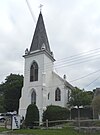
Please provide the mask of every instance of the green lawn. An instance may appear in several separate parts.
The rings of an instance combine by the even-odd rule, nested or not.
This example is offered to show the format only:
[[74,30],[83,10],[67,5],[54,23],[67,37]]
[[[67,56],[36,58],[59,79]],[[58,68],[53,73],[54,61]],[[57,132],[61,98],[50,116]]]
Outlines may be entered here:
[[88,134],[84,133],[86,134],[82,133],[79,133],[74,130],[75,129],[69,128],[65,128],[61,129],[47,129],[49,130],[43,129],[25,129],[17,130],[13,131],[13,133],[22,134],[27,134],[40,135],[100,135],[100,133],[98,134]]
[[2,127],[0,127],[0,132],[6,131],[8,130]]

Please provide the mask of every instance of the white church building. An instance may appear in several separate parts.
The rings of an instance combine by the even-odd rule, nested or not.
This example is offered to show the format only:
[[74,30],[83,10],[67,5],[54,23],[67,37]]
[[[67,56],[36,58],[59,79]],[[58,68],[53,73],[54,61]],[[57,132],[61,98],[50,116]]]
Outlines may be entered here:
[[30,104],[36,104],[39,110],[40,122],[42,121],[42,115],[47,106],[51,105],[55,105],[63,107],[66,107],[69,97],[69,93],[73,87],[73,86],[66,81],[66,77],[62,78],[57,74],[56,74],[53,69],[54,65],[55,58],[54,60],[53,52],[51,52],[50,46],[48,40],[44,23],[42,13],[40,12],[36,26],[32,41],[29,51],[28,49],[26,49],[24,57],[25,58],[24,77],[24,82],[21,95],[19,107],[19,115],[25,117],[27,108]]

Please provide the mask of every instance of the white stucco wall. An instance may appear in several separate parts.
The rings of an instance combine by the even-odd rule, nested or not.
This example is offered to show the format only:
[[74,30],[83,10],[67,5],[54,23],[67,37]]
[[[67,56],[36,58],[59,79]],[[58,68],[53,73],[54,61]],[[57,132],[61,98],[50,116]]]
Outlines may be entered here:
[[[34,54],[34,53],[31,55],[25,56],[25,61],[24,78],[24,85],[22,91],[22,96],[20,100],[19,113],[20,115],[25,117],[26,113],[26,110],[29,104],[31,104],[31,97],[32,89],[34,89],[36,93],[36,104],[39,110],[40,114],[40,121],[42,121],[42,116],[43,110],[45,110],[47,105],[56,105],[64,107],[66,107],[66,104],[68,95],[68,89],[66,88],[64,84],[64,80],[56,74],[53,71],[53,62],[50,58],[49,56],[44,53],[40,53]],[[36,61],[38,65],[39,68],[38,73],[38,81],[30,82],[30,68],[33,61]],[[58,87],[61,91],[61,101],[55,101],[55,91]],[[48,93],[50,93],[50,97],[48,100]]]
[[[24,85],[22,91],[22,95],[20,100],[19,113],[22,117],[22,114],[25,118],[26,110],[29,104],[31,104],[31,97],[32,89],[34,89],[36,93],[36,104],[38,108],[40,111],[40,115],[42,115],[43,109],[45,109],[47,105],[47,91],[46,86],[47,88],[46,80],[48,79],[49,81],[48,77],[51,72],[52,68],[52,65],[51,68],[49,65],[50,62],[51,66],[52,64],[52,60],[45,55],[44,53],[39,53],[41,54],[33,55],[35,54],[31,55],[25,57],[25,61],[24,78]],[[36,61],[38,65],[38,81],[30,82],[30,68],[33,61]],[[51,71],[48,71],[48,67],[50,67],[50,70]]]

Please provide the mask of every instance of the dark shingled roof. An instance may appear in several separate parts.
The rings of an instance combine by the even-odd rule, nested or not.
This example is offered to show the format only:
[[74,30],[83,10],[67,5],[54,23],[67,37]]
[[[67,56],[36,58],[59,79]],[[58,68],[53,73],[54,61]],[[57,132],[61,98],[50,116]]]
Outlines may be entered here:
[[41,12],[40,12],[37,23],[36,27],[32,41],[30,49],[30,52],[38,50],[41,50],[41,48],[43,45],[44,44],[45,45],[45,49],[51,54],[50,45],[49,47],[48,37],[47,36],[45,27],[43,19]]

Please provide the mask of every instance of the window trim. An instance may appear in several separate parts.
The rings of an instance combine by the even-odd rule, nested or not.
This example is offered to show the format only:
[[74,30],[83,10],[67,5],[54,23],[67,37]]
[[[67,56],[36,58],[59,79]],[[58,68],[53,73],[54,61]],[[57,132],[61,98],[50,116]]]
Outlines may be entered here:
[[61,101],[61,91],[58,87],[55,91],[55,101]]
[[30,82],[38,81],[38,65],[36,61],[33,61],[30,67]]

